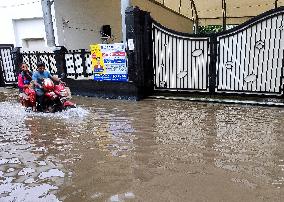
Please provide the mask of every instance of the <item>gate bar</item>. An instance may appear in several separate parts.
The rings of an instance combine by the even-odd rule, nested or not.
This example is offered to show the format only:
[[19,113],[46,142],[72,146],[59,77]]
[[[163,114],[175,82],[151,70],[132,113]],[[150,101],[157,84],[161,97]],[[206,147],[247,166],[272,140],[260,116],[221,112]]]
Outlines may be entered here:
[[278,8],[278,0],[275,0],[275,8]]
[[222,6],[223,20],[223,31],[227,30],[226,29],[226,18],[227,14],[226,11],[227,13],[226,4],[226,0],[222,0]]

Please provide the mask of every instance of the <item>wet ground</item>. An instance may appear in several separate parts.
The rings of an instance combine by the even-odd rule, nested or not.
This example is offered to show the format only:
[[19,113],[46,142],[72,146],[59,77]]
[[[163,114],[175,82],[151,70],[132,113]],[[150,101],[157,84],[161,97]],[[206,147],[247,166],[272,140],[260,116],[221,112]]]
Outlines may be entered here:
[[227,201],[264,201],[279,202],[284,200],[284,108],[263,107],[239,105],[231,105],[162,100],[145,100],[140,102],[120,100],[113,100],[79,97],[73,97],[73,101],[77,102],[78,108],[60,113],[50,114],[27,112],[16,102],[17,93],[14,89],[1,89],[0,90],[0,201],[23,201],[27,202],[54,201],[86,202],[93,201],[208,201],[212,202]]

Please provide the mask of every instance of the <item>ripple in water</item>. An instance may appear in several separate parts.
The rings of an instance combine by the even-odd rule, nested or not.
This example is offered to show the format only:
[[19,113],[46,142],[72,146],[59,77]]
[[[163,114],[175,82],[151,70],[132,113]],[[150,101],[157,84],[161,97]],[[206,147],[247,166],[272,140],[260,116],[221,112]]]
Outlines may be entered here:
[[0,201],[43,201],[59,201],[53,193],[64,183],[65,171],[59,160],[48,152],[48,148],[33,143],[30,136],[34,134],[26,124],[26,121],[30,121],[34,119],[39,119],[44,118],[44,120],[51,119],[58,119],[68,124],[79,125],[89,113],[87,110],[80,107],[57,113],[38,113],[27,111],[18,102],[1,102],[0,105],[0,184]]

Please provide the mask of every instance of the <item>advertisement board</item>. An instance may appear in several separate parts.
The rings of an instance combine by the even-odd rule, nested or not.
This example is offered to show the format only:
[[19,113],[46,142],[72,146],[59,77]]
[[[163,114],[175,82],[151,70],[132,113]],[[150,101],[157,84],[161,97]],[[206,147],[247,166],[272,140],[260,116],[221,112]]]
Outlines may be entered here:
[[94,80],[101,81],[122,81],[124,82],[128,80],[127,71],[127,61],[125,49],[125,45],[122,43],[116,43],[114,44],[99,44],[91,45],[92,67],[94,71]]

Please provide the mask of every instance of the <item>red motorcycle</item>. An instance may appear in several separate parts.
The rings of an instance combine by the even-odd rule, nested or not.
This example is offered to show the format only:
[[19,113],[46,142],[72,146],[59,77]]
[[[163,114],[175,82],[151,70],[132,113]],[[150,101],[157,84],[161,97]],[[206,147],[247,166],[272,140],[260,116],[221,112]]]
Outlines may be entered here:
[[72,102],[67,99],[71,99],[71,94],[69,88],[67,87],[66,86],[64,82],[61,82],[55,86],[54,83],[51,79],[47,78],[43,80],[44,98],[44,106],[45,106],[43,110],[49,112],[55,112],[64,110],[70,108],[76,108],[76,105]]

